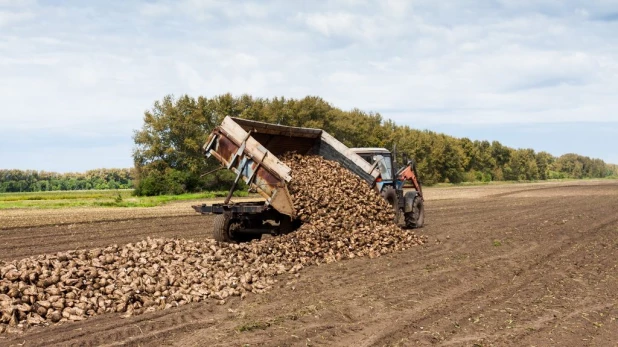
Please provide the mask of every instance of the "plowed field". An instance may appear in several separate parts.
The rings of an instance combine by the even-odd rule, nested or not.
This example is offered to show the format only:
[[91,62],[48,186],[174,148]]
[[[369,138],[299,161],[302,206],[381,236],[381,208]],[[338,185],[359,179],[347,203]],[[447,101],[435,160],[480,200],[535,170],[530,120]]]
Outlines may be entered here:
[[[417,232],[428,237],[428,244],[375,259],[363,258],[304,268],[299,277],[284,274],[269,293],[230,300],[224,305],[204,302],[126,318],[118,314],[102,315],[79,322],[29,328],[22,334],[0,334],[0,345],[40,346],[59,345],[297,346],[405,346],[428,345],[463,346],[617,346],[618,340],[618,181],[589,181],[552,184],[510,185],[426,190],[426,226]],[[175,237],[202,240],[210,237],[213,218],[194,214],[189,203],[183,202],[156,209],[88,209],[0,211],[0,260],[7,261],[37,254],[134,242],[149,237]]]

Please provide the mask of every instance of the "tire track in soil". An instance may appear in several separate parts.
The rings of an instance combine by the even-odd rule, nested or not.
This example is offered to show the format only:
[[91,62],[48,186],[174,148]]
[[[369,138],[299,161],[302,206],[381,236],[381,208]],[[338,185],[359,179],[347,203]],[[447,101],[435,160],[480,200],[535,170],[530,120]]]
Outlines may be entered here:
[[[547,247],[541,256],[534,257],[532,261],[528,260],[529,252],[517,252],[522,265],[527,263],[526,269],[522,271],[511,280],[501,283],[496,283],[495,279],[475,290],[453,290],[459,297],[458,301],[462,301],[463,306],[452,305],[453,294],[439,295],[440,298],[446,299],[447,303],[442,307],[436,309],[435,300],[423,301],[419,308],[424,309],[430,304],[432,316],[448,313],[449,319],[455,322],[466,321],[471,317],[478,316],[486,311],[486,307],[497,306],[499,302],[510,303],[510,299],[529,288],[531,283],[540,282],[547,286],[553,281],[544,281],[549,274],[545,271],[538,273],[536,269],[541,268],[546,264],[560,263],[563,258],[567,259],[576,258],[577,249],[563,250],[564,243],[586,244],[591,241],[590,234],[606,226],[613,225],[618,225],[618,218],[614,215],[600,215],[598,219],[594,220],[589,228],[574,237],[562,235],[556,232],[561,230],[552,230],[554,244]],[[464,344],[468,342],[480,342],[499,345],[512,344],[517,345],[517,341],[524,338],[527,334],[518,335],[512,334],[485,334],[469,336],[462,338],[445,339],[441,336],[433,336],[423,339],[415,340],[414,343],[431,343],[440,342],[445,345],[458,344]],[[409,331],[424,325],[429,326],[434,325],[438,322],[428,320],[423,317],[419,317],[404,325],[397,325],[387,330],[367,345],[391,345],[403,341],[408,335]],[[574,312],[569,317],[585,311],[591,310],[591,301],[584,301],[580,304],[574,304],[571,308]],[[553,277],[566,276],[563,271],[559,270],[552,273]],[[604,256],[604,259],[616,261],[616,254]],[[491,273],[480,273],[480,278],[491,278]],[[609,308],[614,304],[600,304],[595,307]],[[476,264],[482,265],[493,259],[489,257]],[[548,320],[541,312],[537,320]],[[437,325],[442,330],[447,330],[443,322]],[[500,305],[503,311],[508,311],[507,305]],[[413,316],[418,313],[418,309],[410,311]],[[524,301],[517,304],[525,305],[530,302]],[[477,304],[478,309],[469,308]],[[540,328],[537,332],[542,332],[544,328]],[[583,299],[591,299],[588,295]],[[491,315],[484,318],[491,319]],[[458,329],[466,327],[461,325]],[[535,297],[531,292],[530,297]]]
[[[242,345],[360,345],[368,346],[401,345],[471,345],[475,343],[486,345],[610,345],[618,339],[618,312],[616,305],[618,242],[615,236],[618,231],[618,185],[604,186],[602,190],[613,189],[613,195],[594,196],[594,189],[584,186],[564,188],[580,191],[581,197],[494,197],[464,201],[444,200],[427,203],[428,225],[421,231],[429,237],[429,244],[375,259],[357,259],[304,269],[301,277],[283,276],[271,292],[261,295],[252,295],[243,301],[233,300],[223,306],[201,303],[124,319],[115,314],[96,317],[86,321],[31,329],[22,336],[0,336],[0,344],[17,344],[27,340],[29,345],[209,345],[213,346]],[[109,225],[120,240],[130,239],[116,223],[107,223],[96,234],[105,234]],[[197,235],[200,222],[186,221],[183,235]],[[272,322],[266,326],[241,332],[238,327],[257,322]],[[176,224],[171,218],[158,232],[165,233]],[[493,246],[493,240],[500,240],[501,246]]]
[[[423,281],[423,285],[416,284],[418,294],[417,305],[412,309],[405,309],[400,313],[400,317],[419,315],[429,310],[436,310],[436,307],[451,305],[451,300],[457,297],[476,297],[485,292],[487,286],[471,286],[468,281],[450,278],[453,273],[459,271],[459,267],[446,267],[442,264],[435,270],[431,269],[431,278]],[[394,343],[391,339],[402,329],[407,331],[410,326],[393,326],[391,320],[386,317],[380,317],[376,319],[376,323],[386,321],[379,330],[384,332],[374,338],[356,342],[360,345],[380,345]],[[482,267],[502,258],[508,258],[516,256],[525,256],[533,252],[537,247],[521,247],[502,254],[483,258],[475,262],[475,266]],[[455,247],[448,247],[454,243],[448,243],[437,252],[445,253],[449,252],[465,251],[466,245],[459,244]],[[394,295],[390,298],[391,304],[405,300],[409,293],[405,293],[398,295]],[[415,278],[403,283],[403,286],[414,286],[419,278]],[[394,273],[392,282],[401,282],[402,273]],[[423,326],[422,322],[414,322],[416,328]],[[434,256],[435,252],[428,252],[426,256]],[[421,333],[430,334],[428,330]],[[384,284],[390,285],[390,281]],[[493,282],[493,278],[489,283]]]
[[124,221],[104,221],[85,224],[37,227],[27,229],[19,228],[0,231],[0,260],[5,261],[46,253],[52,253],[72,249],[103,247],[113,244],[124,244],[139,241],[149,237],[175,237],[190,238],[196,240],[201,240],[212,237],[212,217],[208,216],[197,215],[185,217],[160,217],[146,220],[142,219]]
[[[448,291],[438,290],[438,294],[433,297],[440,298],[443,302],[443,307],[436,310],[434,302],[426,302],[427,298],[423,296],[422,301],[416,299],[417,307],[413,310],[407,310],[404,315],[419,315],[431,307],[431,316],[441,315],[448,316],[450,311],[456,310],[457,306],[463,306],[465,313],[458,316],[450,317],[450,319],[462,320],[471,315],[478,314],[484,310],[480,309],[472,309],[469,307],[471,303],[475,304],[479,303],[483,305],[492,306],[496,306],[501,300],[505,300],[514,293],[528,287],[528,282],[535,276],[520,276],[519,283],[515,286],[508,283],[503,283],[499,286],[496,286],[495,279],[490,276],[486,273],[480,273],[476,276],[483,278],[483,277],[491,279],[477,288],[462,290],[456,287]],[[418,320],[416,325],[405,325],[403,326],[395,324],[396,328],[388,330],[388,326],[393,326],[393,316],[390,312],[387,314],[375,316],[372,320],[364,321],[365,325],[370,325],[373,330],[382,331],[386,331],[381,339],[370,340],[365,335],[359,340],[342,338],[334,340],[328,339],[329,342],[338,341],[337,345],[393,345],[403,341],[407,341],[410,330],[418,329],[424,323],[423,318]],[[536,211],[535,218],[541,217],[542,224],[548,214],[558,220],[571,215],[572,211],[564,209],[563,204],[547,204],[552,201],[545,200],[540,202],[542,206],[550,206],[540,210],[537,206],[533,206],[526,211],[517,211],[515,213]],[[493,335],[486,333],[476,333],[466,335],[462,338],[454,338],[449,341],[442,340],[441,343],[446,344],[466,344],[466,342],[476,341]],[[529,242],[537,247],[528,249],[526,245],[522,245],[520,255],[518,260],[523,261],[534,251],[538,251],[539,247],[536,241]],[[567,238],[555,239],[558,244],[545,250],[549,250],[549,257],[558,255],[561,247],[559,243],[564,242]],[[429,335],[426,339],[414,340],[414,344],[419,343],[435,343],[441,341]],[[384,285],[377,285],[375,291],[383,289],[391,283],[387,281],[383,281],[383,277],[376,278],[374,277],[372,282],[384,282]],[[444,281],[445,284],[437,283],[435,279],[430,279],[427,288],[435,287],[436,283],[440,287],[452,286],[448,281]],[[499,257],[488,258],[481,262],[474,264],[477,266],[493,262],[492,260],[505,257],[504,254]],[[285,345],[290,341],[286,339],[276,340],[270,339],[273,345],[280,344]],[[415,280],[396,287],[401,288],[418,286]],[[541,259],[531,263],[527,267],[532,268],[538,266],[543,257],[535,257]],[[519,220],[525,224],[531,219],[523,219],[514,215],[511,219]],[[492,297],[494,298],[479,301],[478,297]],[[603,224],[611,224],[615,221],[610,218]],[[460,268],[458,267],[450,271],[454,273],[459,272]],[[405,268],[414,271],[408,267],[409,263],[401,264]],[[394,301],[400,301],[401,297],[393,296]],[[397,340],[397,332],[402,335],[400,340]],[[399,311],[396,316],[401,319],[402,314]],[[513,269],[513,272],[521,272],[521,269]],[[512,287],[506,292],[503,287]],[[429,333],[424,330],[419,333]],[[418,290],[423,291],[422,285]],[[507,258],[513,254],[506,254]],[[335,287],[341,284],[335,283]],[[396,276],[401,276],[401,274],[396,274]],[[392,311],[393,307],[388,307]],[[352,277],[356,274],[351,273]],[[348,270],[344,273],[348,274]],[[501,341],[505,343],[509,341]],[[491,287],[498,287],[493,289]]]
[[[366,324],[370,325],[375,328],[379,326],[378,331],[388,331],[387,327],[392,324],[392,317],[385,317],[389,319],[386,319],[382,314],[373,320],[363,322]],[[448,299],[461,294],[457,292],[460,290],[456,288],[449,290],[438,290],[433,297],[441,297],[443,300],[448,301]],[[379,288],[371,289],[368,292],[375,292],[380,290],[380,287],[387,287],[390,283],[389,281],[385,281],[381,278],[374,281],[376,282],[380,282],[380,285],[375,285]],[[417,312],[422,311],[428,307],[434,306],[432,302],[418,301],[422,304],[414,310]],[[339,341],[341,345],[362,345],[360,340],[354,341],[345,340],[345,343]],[[279,344],[286,345],[289,340],[283,339],[285,340],[273,340],[271,341],[273,345]],[[350,273],[346,268],[346,277],[355,277],[356,273]],[[427,285],[431,289],[435,289],[436,282],[434,281]],[[443,288],[452,287],[452,284],[447,283],[442,286],[438,286]],[[400,266],[408,268],[409,264],[405,263]],[[328,339],[326,345],[335,340],[331,339]],[[395,301],[399,301],[400,297],[394,297]],[[334,283],[334,286],[339,286],[342,284]],[[395,274],[396,277],[401,277],[401,274]],[[392,312],[393,308],[391,305],[390,309]],[[423,288],[418,288],[422,291],[423,291]],[[423,300],[427,300],[427,298],[423,298]],[[412,282],[416,282],[416,278],[415,280]],[[431,292],[428,289],[427,292]],[[382,323],[386,321],[388,323]]]
[[[112,318],[107,315],[90,318],[88,329],[79,328],[80,323],[72,323],[62,324],[51,327],[36,327],[29,333],[30,337],[29,346],[45,346],[54,345],[77,346],[105,346],[128,345],[142,345],[147,342],[157,341],[172,336],[178,332],[194,330],[214,325],[215,321],[202,311],[196,308],[194,303],[171,310],[154,312],[137,316],[122,318],[119,314]],[[54,334],[50,336],[48,329],[54,329]]]

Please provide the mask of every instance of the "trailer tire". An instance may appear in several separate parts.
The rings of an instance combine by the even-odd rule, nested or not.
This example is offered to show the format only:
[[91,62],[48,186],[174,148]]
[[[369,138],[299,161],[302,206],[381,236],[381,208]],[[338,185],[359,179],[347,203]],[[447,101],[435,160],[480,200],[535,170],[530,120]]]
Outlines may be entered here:
[[213,231],[213,237],[216,241],[229,243],[233,241],[230,236],[229,231],[229,227],[231,219],[231,216],[225,213],[214,216],[215,217]]

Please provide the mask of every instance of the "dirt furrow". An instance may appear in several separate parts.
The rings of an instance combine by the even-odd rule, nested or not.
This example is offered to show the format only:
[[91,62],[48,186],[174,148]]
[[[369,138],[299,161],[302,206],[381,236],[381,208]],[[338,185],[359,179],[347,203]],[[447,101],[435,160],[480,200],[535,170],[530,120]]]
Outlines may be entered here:
[[[234,299],[222,306],[206,303],[196,303],[174,309],[121,319],[117,314],[98,316],[83,322],[33,328],[18,336],[0,335],[0,345],[80,345],[127,345],[296,346],[405,346],[410,345],[481,346],[526,345],[596,346],[615,345],[618,339],[618,239],[618,183],[605,182],[601,184],[572,185],[526,192],[517,187],[517,194],[466,199],[427,201],[427,225],[422,231],[427,236],[429,244],[375,259],[356,259],[306,268],[299,277],[283,275],[267,294],[249,296],[244,300]],[[0,243],[0,259],[7,260],[43,252],[137,241],[148,235],[196,238],[211,228],[209,217],[197,216],[86,224],[73,227],[45,227],[1,231],[10,237],[6,244]]]
[[212,222],[212,217],[197,215],[185,217],[167,217],[111,222],[107,221],[84,224],[66,225],[55,227],[36,227],[27,229],[21,228],[0,231],[0,260],[5,261],[46,253],[52,253],[65,250],[103,247],[113,244],[121,244],[139,241],[149,237],[179,237],[200,240],[211,238]]

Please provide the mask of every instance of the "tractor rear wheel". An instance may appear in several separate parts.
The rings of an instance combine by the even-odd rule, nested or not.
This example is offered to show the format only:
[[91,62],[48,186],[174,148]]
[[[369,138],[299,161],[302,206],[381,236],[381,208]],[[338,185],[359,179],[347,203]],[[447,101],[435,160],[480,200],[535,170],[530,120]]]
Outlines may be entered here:
[[414,200],[413,205],[413,210],[405,214],[405,219],[406,227],[411,228],[421,228],[424,223],[424,204],[422,198],[417,196]]

